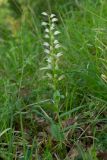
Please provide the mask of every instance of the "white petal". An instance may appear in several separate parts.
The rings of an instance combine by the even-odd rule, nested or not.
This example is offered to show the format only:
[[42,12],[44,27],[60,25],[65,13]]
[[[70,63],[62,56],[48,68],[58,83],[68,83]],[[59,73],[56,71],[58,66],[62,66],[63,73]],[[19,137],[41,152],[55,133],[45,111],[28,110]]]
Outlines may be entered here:
[[47,73],[47,77],[51,79],[52,79],[52,75],[49,73]]
[[52,62],[52,59],[50,58],[49,57],[46,61],[50,63]]
[[51,64],[48,64],[48,66],[40,68],[40,70],[48,70],[52,69],[52,68]]
[[50,17],[51,18],[55,17],[56,15],[55,14],[51,14]]
[[50,69],[52,69],[52,65],[50,64],[48,64],[47,68]]
[[47,26],[47,23],[46,22],[42,22],[41,25],[43,26]]
[[55,27],[55,24],[53,23],[50,25],[53,27]]
[[47,47],[49,47],[50,46],[48,42],[44,42],[43,45]]
[[43,51],[48,54],[50,53],[50,50],[46,49]]
[[64,77],[66,76],[62,75],[58,78],[59,81],[63,79],[64,79]]
[[49,15],[45,12],[42,12],[42,15],[47,16]]
[[56,49],[62,47],[58,44],[57,43],[55,47]]
[[57,18],[53,18],[52,21],[53,22],[55,22],[59,20]]
[[55,35],[57,35],[61,33],[59,31],[55,31],[54,34]]
[[47,28],[46,27],[45,32],[49,33],[49,29]]
[[60,53],[57,53],[56,57],[58,57],[58,58],[63,55],[62,52],[58,52]]
[[58,40],[54,40],[54,44],[58,44],[59,43]]
[[52,25],[50,28],[51,31],[55,29],[54,25],[53,27]]
[[46,33],[45,38],[49,38],[49,35],[47,34]]

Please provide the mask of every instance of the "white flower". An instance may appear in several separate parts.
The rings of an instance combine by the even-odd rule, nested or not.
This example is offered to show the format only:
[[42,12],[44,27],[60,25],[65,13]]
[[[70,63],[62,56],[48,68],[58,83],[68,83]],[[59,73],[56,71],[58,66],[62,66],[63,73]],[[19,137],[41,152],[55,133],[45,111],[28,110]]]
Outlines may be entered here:
[[57,18],[53,18],[52,21],[53,22],[55,22],[59,20]]
[[58,44],[56,44],[55,47],[56,49],[62,47]]
[[55,24],[53,23],[50,25],[53,27],[55,27]]
[[52,69],[52,68],[51,64],[49,64],[45,67],[40,68],[40,70],[48,70]]
[[50,59],[49,57],[46,61],[49,63],[53,62],[52,61],[51,57]]
[[63,55],[62,52],[60,52],[56,54],[56,58],[57,56],[58,58]]
[[50,71],[52,69],[52,65],[50,64],[49,63],[47,67]]
[[58,44],[59,43],[58,40],[54,40],[54,44]]
[[45,38],[49,38],[49,35],[47,34],[45,34]]
[[42,12],[42,15],[47,16],[49,15],[45,12]]
[[55,35],[57,35],[61,33],[59,31],[55,31],[54,34]]
[[51,14],[50,17],[51,18],[55,17],[56,15],[55,14]]
[[50,46],[48,42],[44,42],[43,45],[47,47],[49,47]]
[[64,77],[66,76],[62,75],[58,78],[59,81],[63,79],[64,79]]
[[46,22],[42,22],[41,25],[43,26],[47,26],[47,23]]
[[46,27],[45,32],[49,33],[49,29],[47,28]]
[[48,54],[50,53],[50,50],[46,49],[43,51]]
[[51,31],[55,29],[55,27],[51,25],[50,29]]
[[50,26],[50,30],[54,30],[55,28],[55,24],[53,22]]
[[51,79],[52,79],[52,75],[49,73],[47,73],[47,77]]

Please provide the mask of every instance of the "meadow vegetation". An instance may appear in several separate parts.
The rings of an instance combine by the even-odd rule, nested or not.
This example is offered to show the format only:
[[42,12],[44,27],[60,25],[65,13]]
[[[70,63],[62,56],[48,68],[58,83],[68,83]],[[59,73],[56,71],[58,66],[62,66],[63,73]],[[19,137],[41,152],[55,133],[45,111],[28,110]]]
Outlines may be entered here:
[[[107,1],[105,0],[20,0],[0,0],[0,159],[4,160],[107,160]],[[55,20],[56,30],[53,34],[49,29],[44,31],[43,22],[49,23],[44,15],[47,14],[58,20]],[[52,39],[54,33],[58,38],[47,42],[44,37],[44,32],[49,33]],[[43,50],[50,53],[51,49],[46,48],[50,46],[55,44],[55,48],[47,58]],[[49,67],[50,63],[53,68],[46,70],[47,62]]]

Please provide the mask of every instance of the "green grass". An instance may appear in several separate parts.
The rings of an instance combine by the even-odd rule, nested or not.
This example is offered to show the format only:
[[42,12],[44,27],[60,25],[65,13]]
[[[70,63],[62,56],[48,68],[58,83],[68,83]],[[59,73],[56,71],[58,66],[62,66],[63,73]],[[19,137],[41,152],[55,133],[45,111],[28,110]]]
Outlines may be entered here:
[[63,51],[64,55],[60,62],[60,67],[65,77],[59,84],[60,93],[66,97],[60,101],[59,109],[61,127],[58,120],[57,113],[55,113],[54,106],[52,102],[52,92],[48,85],[47,81],[43,79],[44,73],[39,69],[45,65],[44,59],[45,57],[42,46],[44,34],[41,25],[42,17],[41,12],[45,11],[45,6],[42,6],[42,0],[41,1],[33,2],[26,7],[26,17],[23,16],[21,22],[21,16],[18,20],[21,25],[14,36],[12,32],[11,28],[4,18],[7,13],[11,13],[7,7],[1,11],[2,15],[0,19],[2,26],[0,42],[0,159],[7,160],[67,160],[71,159],[78,160],[99,160],[98,156],[100,152],[107,152],[107,91],[107,83],[101,78],[101,74],[107,75],[107,64],[106,60],[107,56],[107,28],[106,30],[107,22],[107,4],[106,0],[101,1],[99,0],[92,1],[94,0],[68,1],[48,1],[48,8],[52,7],[52,12],[57,14],[59,21],[57,26],[61,33],[60,36],[60,41],[63,46]]

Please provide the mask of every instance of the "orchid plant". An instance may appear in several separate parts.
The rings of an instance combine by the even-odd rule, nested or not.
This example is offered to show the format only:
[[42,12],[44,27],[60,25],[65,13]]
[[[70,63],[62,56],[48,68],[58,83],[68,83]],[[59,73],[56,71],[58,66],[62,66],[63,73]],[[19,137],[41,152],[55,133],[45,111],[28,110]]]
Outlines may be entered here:
[[45,40],[43,44],[44,48],[44,51],[46,55],[46,61],[47,65],[44,67],[40,69],[46,71],[46,76],[48,79],[49,83],[48,83],[51,88],[53,91],[53,98],[54,106],[57,111],[59,110],[59,106],[60,98],[63,96],[60,93],[58,85],[60,80],[61,81],[64,77],[65,76],[60,74],[59,62],[62,55],[63,55],[61,51],[61,46],[58,40],[58,36],[60,33],[56,28],[56,23],[58,20],[55,14],[49,14],[45,12],[42,13],[42,14],[44,17],[45,21],[42,22],[42,26],[44,27],[44,33],[45,31],[44,38]]

